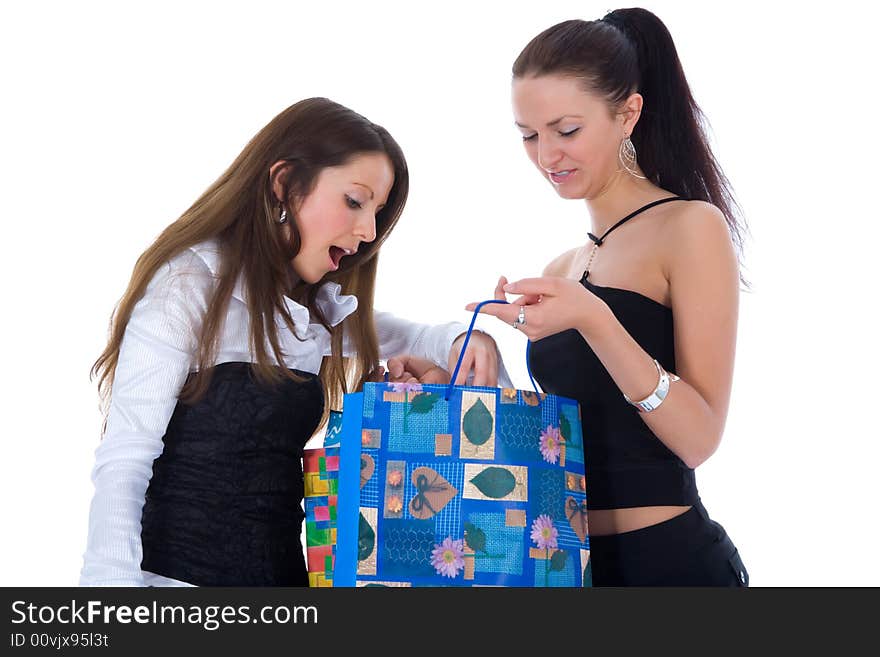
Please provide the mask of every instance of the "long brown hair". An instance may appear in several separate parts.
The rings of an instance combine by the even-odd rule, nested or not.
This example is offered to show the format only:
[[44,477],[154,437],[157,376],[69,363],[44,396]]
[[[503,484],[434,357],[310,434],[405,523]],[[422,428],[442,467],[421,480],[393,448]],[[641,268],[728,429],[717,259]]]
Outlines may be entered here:
[[[371,378],[379,361],[378,342],[373,321],[373,302],[378,250],[398,220],[406,201],[409,183],[408,168],[401,148],[385,129],[353,111],[326,98],[310,98],[286,108],[256,134],[230,166],[181,217],[167,227],[136,261],[129,284],[111,317],[108,344],[90,370],[92,377],[98,376],[98,388],[106,412],[124,334],[133,309],[159,268],[179,253],[206,240],[216,240],[220,252],[221,266],[202,326],[197,355],[197,373],[185,384],[179,398],[188,404],[202,397],[209,385],[219,335],[237,278],[243,274],[250,324],[250,342],[253,358],[252,368],[259,382],[274,385],[283,379],[302,380],[285,366],[275,316],[280,316],[295,336],[294,322],[284,301],[285,294],[302,304],[330,332],[332,354],[321,366],[320,375],[325,393],[325,420],[329,409],[339,407],[343,393]],[[285,242],[276,223],[279,205],[272,183],[280,184],[287,207],[294,212],[313,188],[321,171],[327,167],[342,166],[359,154],[382,153],[388,156],[394,171],[394,181],[385,205],[376,215],[376,239],[340,262],[340,268],[313,286],[297,279],[290,264],[302,245],[294,220],[289,222],[290,238]],[[343,293],[358,296],[358,310],[335,327],[331,327],[315,302],[320,285],[329,280],[341,284]],[[343,329],[349,337],[355,358],[342,357]],[[269,169],[277,161],[290,162],[270,180]]]
[[597,93],[605,98],[613,114],[617,106],[636,91],[644,97],[644,107],[630,138],[638,151],[638,163],[647,178],[659,187],[686,198],[706,201],[718,207],[725,217],[733,241],[740,256],[747,228],[729,182],[712,152],[704,130],[705,117],[693,97],[670,33],[658,17],[644,8],[611,10],[601,21],[567,20],[546,29],[531,40],[515,60],[512,70],[514,79],[530,76],[555,75],[570,76],[580,80],[585,90]]

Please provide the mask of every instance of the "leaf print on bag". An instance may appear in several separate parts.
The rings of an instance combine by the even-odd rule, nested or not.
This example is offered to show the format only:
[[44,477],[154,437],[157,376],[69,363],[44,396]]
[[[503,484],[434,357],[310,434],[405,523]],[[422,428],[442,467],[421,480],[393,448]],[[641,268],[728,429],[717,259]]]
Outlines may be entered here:
[[566,416],[564,410],[561,410],[560,415],[560,426],[559,426],[561,437],[564,443],[568,458],[574,457],[577,462],[583,463],[583,446],[580,426],[573,427],[570,421]]
[[497,467],[488,467],[470,481],[486,496],[495,499],[500,499],[512,492],[516,484],[516,481],[512,473],[508,469]]
[[465,541],[468,547],[475,552],[485,552],[486,538],[485,532],[469,522],[464,522],[465,536]]
[[582,587],[593,587],[592,578],[592,566],[590,558],[590,549],[584,550],[580,550],[581,556],[581,563],[584,564],[582,576]]
[[404,432],[407,432],[408,417],[412,413],[418,415],[424,415],[430,413],[440,399],[440,395],[436,393],[420,392],[411,399],[407,396],[405,397],[404,420]]
[[422,414],[429,413],[440,399],[440,394],[424,392],[416,395],[411,399],[410,408],[412,413]]
[[493,419],[491,415],[482,400],[478,400],[465,415],[463,422],[463,430],[466,438],[474,445],[482,445],[486,443],[491,436],[493,428]]
[[375,575],[377,571],[377,559],[379,542],[377,536],[377,525],[378,509],[371,507],[361,507],[358,531],[358,559],[356,569],[357,575]]
[[564,570],[568,554],[565,550],[556,550],[552,555],[550,559],[550,565],[548,571],[551,572]]
[[489,393],[465,391],[461,397],[461,404],[459,454],[459,458],[491,460],[495,459],[496,427],[496,393]]
[[487,542],[486,533],[481,529],[470,522],[464,522],[465,536],[465,542],[467,546],[474,554],[465,554],[466,557],[479,558],[502,559],[506,556],[502,554],[489,554],[486,548]]
[[571,426],[569,420],[563,415],[561,415],[560,420],[560,427],[559,427],[561,436],[567,443],[571,443]]
[[359,516],[358,554],[358,561],[364,561],[370,557],[374,550],[375,546],[375,532],[363,514],[362,512]]
[[506,502],[513,501],[528,501],[528,488],[527,484],[528,470],[525,466],[487,466],[476,463],[467,463],[465,469],[463,497],[469,499],[478,499],[491,501],[502,500]]

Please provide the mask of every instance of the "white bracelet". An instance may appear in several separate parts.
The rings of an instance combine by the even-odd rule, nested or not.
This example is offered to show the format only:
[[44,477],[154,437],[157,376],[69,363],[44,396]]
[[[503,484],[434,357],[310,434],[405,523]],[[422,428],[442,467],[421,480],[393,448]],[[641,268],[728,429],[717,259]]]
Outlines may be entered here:
[[681,380],[677,375],[667,373],[655,358],[654,363],[658,371],[659,376],[659,380],[657,385],[653,392],[645,398],[639,401],[633,401],[624,393],[624,397],[627,402],[634,406],[641,412],[650,412],[658,408],[665,399],[669,390],[670,382]]

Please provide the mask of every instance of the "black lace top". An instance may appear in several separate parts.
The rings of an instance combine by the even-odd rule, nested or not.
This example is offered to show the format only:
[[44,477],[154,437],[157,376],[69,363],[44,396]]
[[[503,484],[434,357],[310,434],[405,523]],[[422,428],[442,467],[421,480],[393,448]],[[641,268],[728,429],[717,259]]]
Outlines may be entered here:
[[308,586],[301,542],[303,479],[301,459],[304,445],[314,432],[323,412],[323,393],[319,379],[313,374],[295,371],[308,379],[301,383],[285,380],[273,389],[260,385],[254,379],[249,362],[216,365],[206,396],[192,406],[178,402],[164,437],[164,452],[155,461],[142,515],[143,570],[202,586]]

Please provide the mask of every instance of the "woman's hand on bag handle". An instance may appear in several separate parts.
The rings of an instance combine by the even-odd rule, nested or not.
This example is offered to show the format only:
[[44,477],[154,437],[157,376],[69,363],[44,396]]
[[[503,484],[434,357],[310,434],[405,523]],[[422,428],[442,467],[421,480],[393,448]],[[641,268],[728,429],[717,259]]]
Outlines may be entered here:
[[450,373],[429,360],[406,354],[391,358],[387,361],[389,381],[397,383],[448,384],[450,380]]
[[[585,337],[608,324],[608,318],[612,316],[607,304],[575,280],[554,276],[526,279],[510,283],[502,275],[495,290],[495,299],[507,301],[507,294],[521,294],[508,305],[489,304],[480,309],[480,313],[494,316],[509,325],[517,327],[532,342],[571,328],[579,330]],[[469,303],[465,309],[473,311],[478,303]],[[519,323],[521,308],[525,324]]]

